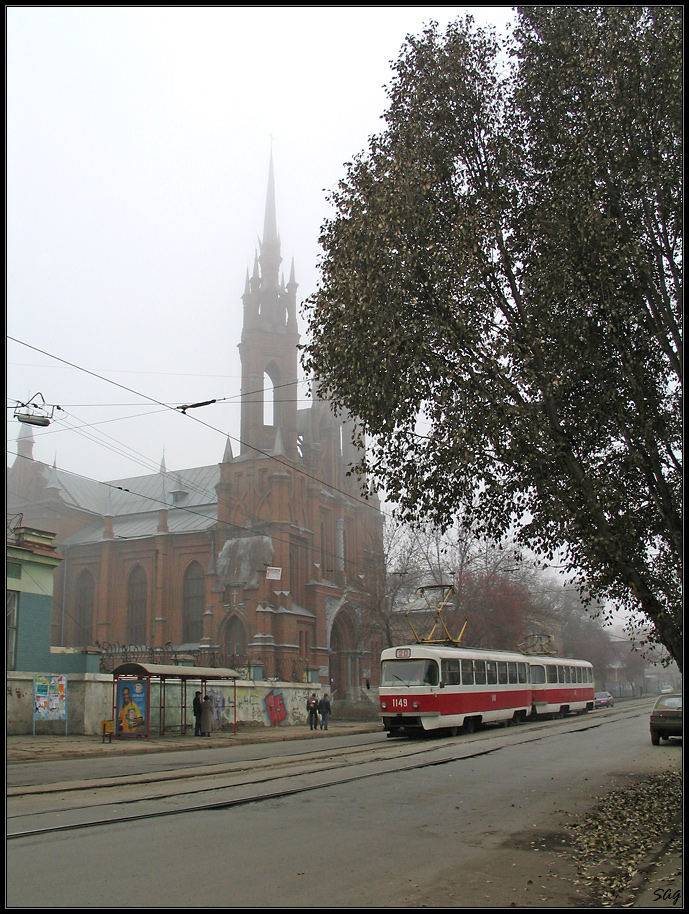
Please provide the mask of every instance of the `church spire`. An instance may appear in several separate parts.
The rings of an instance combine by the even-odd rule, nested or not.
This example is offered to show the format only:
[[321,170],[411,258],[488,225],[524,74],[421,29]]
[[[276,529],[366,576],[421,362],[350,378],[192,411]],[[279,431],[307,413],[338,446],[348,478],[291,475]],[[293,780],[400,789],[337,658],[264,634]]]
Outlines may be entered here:
[[277,228],[276,206],[275,199],[275,185],[272,150],[271,148],[267,194],[264,221],[264,230],[261,242],[261,251],[259,259],[261,267],[261,272],[264,288],[277,288],[280,264],[282,259],[280,253],[280,241]]
[[273,160],[272,149],[271,150],[269,168],[268,186],[264,222],[263,245],[279,245],[279,240],[277,228],[276,206],[275,199],[275,186]]

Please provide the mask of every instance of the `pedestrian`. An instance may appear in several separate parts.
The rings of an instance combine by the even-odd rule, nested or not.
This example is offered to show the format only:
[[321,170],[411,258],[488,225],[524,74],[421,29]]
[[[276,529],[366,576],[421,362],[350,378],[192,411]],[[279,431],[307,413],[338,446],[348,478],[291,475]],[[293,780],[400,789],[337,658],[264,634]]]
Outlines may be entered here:
[[318,730],[318,711],[319,703],[315,692],[307,699],[307,708],[309,725],[311,730]]
[[201,721],[201,735],[210,738],[212,729],[213,708],[210,697],[206,695],[203,700],[202,704]]
[[195,730],[194,734],[196,738],[202,736],[201,726],[202,706],[201,695],[201,691],[196,691],[193,701],[193,712],[195,720]]
[[328,731],[328,718],[331,711],[331,703],[326,692],[323,697],[319,702],[318,708],[320,715],[320,729]]

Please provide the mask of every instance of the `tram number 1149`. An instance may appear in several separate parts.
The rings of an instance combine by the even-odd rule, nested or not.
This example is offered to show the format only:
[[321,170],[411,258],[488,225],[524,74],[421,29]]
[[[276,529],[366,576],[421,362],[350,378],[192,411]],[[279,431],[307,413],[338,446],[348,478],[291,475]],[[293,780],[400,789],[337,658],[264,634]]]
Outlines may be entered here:
[[401,697],[392,697],[390,700],[392,709],[403,709],[408,707],[408,699]]

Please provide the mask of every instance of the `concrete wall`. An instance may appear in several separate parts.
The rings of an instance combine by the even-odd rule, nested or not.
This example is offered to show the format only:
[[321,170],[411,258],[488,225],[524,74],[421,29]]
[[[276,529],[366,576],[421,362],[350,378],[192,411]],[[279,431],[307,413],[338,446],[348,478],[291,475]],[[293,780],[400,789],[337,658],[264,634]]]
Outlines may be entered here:
[[[314,689],[313,685],[282,682],[237,681],[236,715],[238,723],[253,723],[266,726],[280,726],[301,725],[306,722],[306,699]],[[75,735],[99,735],[101,720],[113,718],[113,676],[108,674],[83,673],[67,675],[67,733]],[[34,731],[33,712],[34,707],[33,686],[33,674],[24,672],[7,672],[6,731],[8,735],[30,734]],[[206,691],[211,697],[214,707],[214,729],[233,728],[235,716],[233,683],[209,683]],[[180,725],[182,696],[180,684],[167,683],[165,691],[165,727],[174,727]],[[152,683],[150,735],[157,735],[159,731],[160,713],[159,685]],[[36,734],[65,734],[65,721],[38,721],[35,726]],[[186,684],[187,724],[193,728],[194,720],[191,710],[194,693],[200,688],[200,684]]]

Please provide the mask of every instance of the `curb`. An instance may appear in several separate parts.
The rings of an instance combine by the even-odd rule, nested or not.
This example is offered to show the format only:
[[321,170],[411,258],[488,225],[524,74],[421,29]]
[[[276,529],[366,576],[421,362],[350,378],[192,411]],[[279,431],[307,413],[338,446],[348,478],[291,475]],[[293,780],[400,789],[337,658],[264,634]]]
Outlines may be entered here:
[[[670,847],[675,840],[682,841],[682,817],[679,813],[670,830],[650,850],[640,863],[637,872],[626,890],[615,898],[615,907],[641,906],[638,894],[647,887],[650,874],[666,856],[671,857],[667,852]],[[678,867],[681,871],[681,853],[678,857]]]

